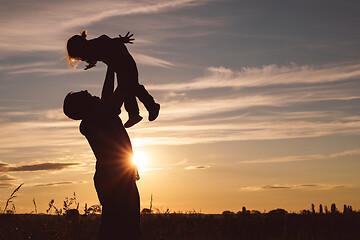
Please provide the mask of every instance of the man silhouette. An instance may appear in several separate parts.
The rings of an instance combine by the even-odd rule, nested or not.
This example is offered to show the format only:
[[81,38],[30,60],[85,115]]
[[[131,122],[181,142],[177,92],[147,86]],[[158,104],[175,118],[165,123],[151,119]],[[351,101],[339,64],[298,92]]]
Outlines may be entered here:
[[140,235],[140,210],[139,195],[136,183],[138,176],[136,167],[132,162],[132,146],[128,135],[118,115],[125,96],[123,89],[117,87],[114,92],[114,72],[108,67],[102,91],[101,98],[93,96],[86,91],[75,92],[71,92],[65,97],[63,108],[65,114],[70,118],[76,120],[82,120],[80,126],[80,131],[86,138],[93,151],[96,158],[96,170],[94,178],[95,187],[102,207],[102,217],[99,234],[99,239],[117,239],[138,240]]

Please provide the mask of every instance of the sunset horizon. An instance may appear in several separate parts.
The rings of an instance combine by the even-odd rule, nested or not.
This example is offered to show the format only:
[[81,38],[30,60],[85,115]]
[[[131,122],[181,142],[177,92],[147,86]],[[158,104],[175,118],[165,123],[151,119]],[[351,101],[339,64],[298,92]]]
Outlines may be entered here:
[[[136,61],[140,81],[162,107],[156,121],[148,121],[148,113],[143,104],[138,100],[143,121],[127,129],[134,153],[133,162],[138,165],[140,179],[137,183],[141,209],[151,207],[159,212],[194,212],[208,214],[220,214],[224,211],[256,210],[264,212],[280,208],[290,212],[299,212],[314,205],[317,211],[320,204],[329,208],[334,203],[341,211],[345,204],[360,212],[360,98],[359,4],[354,1],[307,1],[303,2],[273,1],[160,0],[148,1],[77,1],[45,2],[36,0],[4,3],[0,13],[0,52],[0,213],[4,210],[7,199],[18,186],[23,183],[12,202],[17,213],[33,213],[35,200],[38,213],[45,213],[52,198],[55,206],[61,208],[66,197],[72,197],[75,191],[81,213],[86,206],[99,204],[93,181],[96,159],[86,139],[79,131],[80,122],[69,119],[63,112],[63,100],[70,91],[88,90],[93,96],[100,96],[107,66],[99,61],[94,68],[84,71],[86,63],[82,62],[74,69],[67,65],[66,41],[72,36],[86,30],[90,40],[105,34],[114,39],[129,32],[134,34],[134,44],[125,44]],[[123,106],[120,117],[124,124],[129,118]]]

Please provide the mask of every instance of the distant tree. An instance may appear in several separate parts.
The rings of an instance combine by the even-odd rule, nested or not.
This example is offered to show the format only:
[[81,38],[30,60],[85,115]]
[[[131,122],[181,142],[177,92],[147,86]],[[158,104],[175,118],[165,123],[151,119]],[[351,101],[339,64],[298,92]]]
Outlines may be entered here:
[[224,215],[231,215],[236,214],[234,212],[227,210],[226,210],[221,213]]
[[319,206],[319,213],[322,214],[323,214],[323,207],[321,203]]
[[312,214],[313,214],[317,213],[315,211],[315,207],[313,203],[311,205],[311,210]]
[[275,209],[268,212],[268,214],[273,215],[286,215],[288,212],[286,210],[278,208],[279,209]]
[[242,209],[242,213],[244,213],[244,215],[247,211],[245,206],[243,206]]
[[250,213],[254,215],[259,215],[262,213],[260,211],[256,210],[251,210]]
[[306,214],[311,214],[312,212],[310,210],[304,209],[305,210],[301,210],[300,213],[303,214],[308,215]]
[[325,213],[328,214],[329,213],[328,208],[329,207],[325,206]]
[[344,204],[344,208],[343,213],[346,214],[354,212],[353,211],[352,206],[348,205],[348,206]]
[[331,213],[334,214],[338,212],[337,207],[336,209],[336,205],[334,202],[331,206]]

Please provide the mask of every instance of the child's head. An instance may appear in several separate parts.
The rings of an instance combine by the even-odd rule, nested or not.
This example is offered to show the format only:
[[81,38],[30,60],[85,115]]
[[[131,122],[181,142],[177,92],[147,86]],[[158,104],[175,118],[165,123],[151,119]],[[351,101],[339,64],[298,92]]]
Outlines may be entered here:
[[63,111],[65,115],[72,119],[77,120],[81,120],[89,111],[92,107],[94,102],[94,99],[99,99],[96,97],[94,97],[86,91],[82,91],[78,92],[72,92],[68,93],[64,100],[63,107]]
[[70,65],[74,61],[78,60],[83,61],[88,59],[86,59],[87,51],[87,38],[86,40],[87,35],[86,31],[84,31],[80,34],[82,35],[75,35],[68,39],[67,44],[68,61]]

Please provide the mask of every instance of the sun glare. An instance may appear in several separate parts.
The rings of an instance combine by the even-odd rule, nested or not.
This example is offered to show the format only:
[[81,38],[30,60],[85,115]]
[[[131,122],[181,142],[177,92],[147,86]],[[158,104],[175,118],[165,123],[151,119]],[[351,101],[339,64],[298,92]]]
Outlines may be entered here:
[[132,159],[133,163],[136,164],[137,167],[139,172],[140,172],[144,171],[147,164],[148,159],[147,155],[143,152],[139,151],[134,151],[134,153]]

